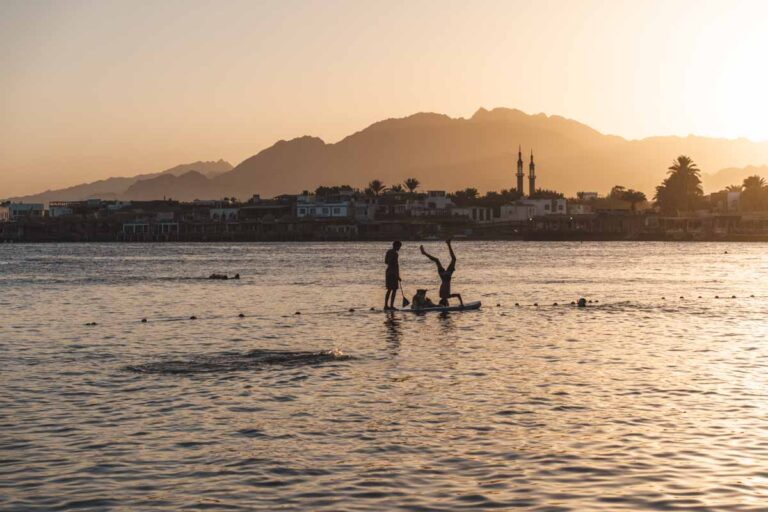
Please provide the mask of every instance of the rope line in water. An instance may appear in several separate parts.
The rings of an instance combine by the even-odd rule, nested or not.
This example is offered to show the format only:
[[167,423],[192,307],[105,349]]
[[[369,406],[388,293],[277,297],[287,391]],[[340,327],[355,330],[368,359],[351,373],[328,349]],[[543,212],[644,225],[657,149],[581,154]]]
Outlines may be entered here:
[[[308,311],[297,311],[293,313],[288,313],[269,315],[247,314],[242,312],[235,315],[215,315],[202,317],[194,315],[186,316],[152,317],[145,317],[135,321],[122,322],[121,324],[130,325],[137,323],[148,323],[194,321],[205,321],[227,319],[259,319],[280,318],[287,319],[293,317],[329,315],[339,315],[355,313],[377,313],[386,312],[381,308],[362,306],[350,307],[342,310]],[[514,308],[533,308],[574,307],[581,309],[590,304],[595,305],[601,304],[599,299],[585,299],[584,306],[580,307],[577,301],[554,302],[550,304],[535,302],[528,304],[514,303]],[[736,295],[726,296],[714,295],[714,300],[724,300],[762,298],[753,295],[739,297]],[[691,304],[696,300],[704,298],[700,295],[695,299],[688,299],[684,296],[679,296],[678,300]],[[508,309],[500,303],[494,306],[490,305],[483,307],[487,310],[495,308]],[[88,322],[83,325],[90,327],[98,326],[98,322]],[[401,312],[402,308],[387,312],[394,313]],[[660,301],[667,301],[666,296],[661,296]],[[632,301],[621,301],[626,304]],[[603,306],[609,303],[602,303]]]

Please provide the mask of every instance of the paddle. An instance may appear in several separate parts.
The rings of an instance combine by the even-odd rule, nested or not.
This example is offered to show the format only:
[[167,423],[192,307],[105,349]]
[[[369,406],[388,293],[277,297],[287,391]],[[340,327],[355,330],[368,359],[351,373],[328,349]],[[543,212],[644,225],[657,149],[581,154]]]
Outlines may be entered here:
[[400,279],[399,283],[400,285],[400,289],[402,297],[402,307],[405,308],[409,306],[410,304],[410,302],[405,298],[402,286],[402,282]]

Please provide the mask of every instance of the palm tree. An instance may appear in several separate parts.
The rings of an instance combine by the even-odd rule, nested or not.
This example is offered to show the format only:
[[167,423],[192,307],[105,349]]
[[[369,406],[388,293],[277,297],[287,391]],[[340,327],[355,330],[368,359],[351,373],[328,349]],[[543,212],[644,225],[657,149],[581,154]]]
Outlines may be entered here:
[[399,193],[404,191],[403,185],[397,184],[395,185],[394,185],[389,188],[389,192],[394,192]]
[[368,188],[372,191],[373,195],[378,196],[386,189],[385,185],[378,179],[374,179],[369,183]]
[[623,200],[630,203],[633,213],[636,209],[636,204],[641,203],[647,201],[646,196],[643,192],[632,189],[628,189],[622,193],[621,198]]
[[742,186],[745,191],[750,189],[757,190],[764,188],[766,183],[764,178],[758,175],[753,175],[745,179]]
[[766,202],[766,184],[765,179],[757,175],[753,175],[746,178],[743,183],[743,191],[741,197],[742,204],[745,210],[750,211],[762,210]]
[[741,192],[743,188],[743,186],[741,185],[731,185],[727,187],[726,187],[725,191],[728,192]]
[[662,210],[668,213],[683,210],[694,210],[703,196],[699,169],[690,157],[681,154],[669,168],[668,177],[656,189],[656,200]]
[[406,187],[410,193],[414,193],[421,183],[415,178],[409,178],[404,181],[405,188]]
[[620,199],[626,191],[626,187],[618,185],[617,185],[613,187],[612,188],[609,194],[609,197],[616,199]]

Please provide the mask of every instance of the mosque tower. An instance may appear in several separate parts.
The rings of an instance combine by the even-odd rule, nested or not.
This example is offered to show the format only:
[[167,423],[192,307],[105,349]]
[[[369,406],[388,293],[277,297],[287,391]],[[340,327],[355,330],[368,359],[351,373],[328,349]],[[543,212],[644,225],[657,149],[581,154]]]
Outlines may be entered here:
[[536,191],[535,184],[535,168],[533,152],[531,149],[531,153],[529,167],[529,197],[533,195]]
[[517,166],[517,192],[519,193],[520,197],[524,197],[523,182],[524,178],[523,169],[523,162],[521,150],[520,145],[519,148]]

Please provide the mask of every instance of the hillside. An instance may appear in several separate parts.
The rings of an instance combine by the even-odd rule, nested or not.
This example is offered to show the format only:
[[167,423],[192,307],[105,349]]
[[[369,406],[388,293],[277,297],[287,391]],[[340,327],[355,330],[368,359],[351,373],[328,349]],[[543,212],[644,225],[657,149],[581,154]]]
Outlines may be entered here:
[[381,121],[334,144],[327,144],[318,138],[304,137],[278,143],[245,160],[232,170],[212,180],[212,184],[225,195],[248,197],[254,193],[268,196],[314,188],[318,185],[340,183],[361,187],[375,177],[387,184],[398,183],[408,177],[417,177],[425,187],[452,190],[472,186],[483,191],[514,187],[518,144],[522,145],[527,173],[529,151],[534,149],[539,187],[552,188],[571,194],[581,190],[606,192],[614,185],[619,184],[651,193],[664,176],[672,160],[680,154],[690,155],[705,173],[728,167],[768,163],[768,143],[755,143],[743,139],[731,140],[700,137],[655,137],[639,140],[630,140],[603,134],[583,124],[557,116],[529,115],[517,110],[499,108],[491,111],[481,109],[469,119],[454,119],[444,115],[421,113],[404,118]]
[[[116,178],[22,198],[27,201],[71,200],[92,197],[128,199],[159,199],[165,196],[181,200],[230,196],[246,199],[255,193],[264,197],[315,189],[318,185],[346,184],[363,188],[371,179],[381,179],[387,186],[415,176],[424,188],[452,190],[474,186],[481,191],[514,188],[518,145],[522,146],[527,174],[529,153],[534,150],[539,187],[559,190],[569,195],[582,191],[607,192],[614,184],[642,190],[651,196],[674,158],[681,154],[690,155],[702,170],[706,192],[719,190],[726,185],[743,180],[742,173],[731,169],[754,165],[768,165],[768,142],[757,143],[742,139],[730,140],[694,136],[682,137],[670,136],[631,140],[601,133],[584,124],[558,116],[532,115],[514,109],[499,108],[491,110],[480,109],[470,118],[455,118],[435,113],[419,113],[407,117],[380,121],[335,143],[308,136],[278,142],[242,162],[234,168],[224,161],[187,164],[158,173],[130,178]],[[198,171],[192,175],[177,179],[189,171]]]
[[11,198],[15,201],[47,203],[51,201],[77,201],[91,198],[110,199],[120,199],[127,190],[140,180],[146,180],[165,175],[178,176],[194,170],[210,178],[217,176],[232,169],[231,164],[223,160],[199,162],[178,165],[163,171],[139,175],[131,177],[116,177],[56,190],[50,190],[37,194],[27,196]]

